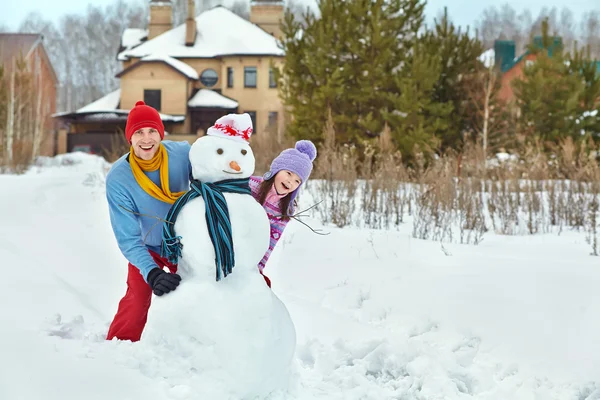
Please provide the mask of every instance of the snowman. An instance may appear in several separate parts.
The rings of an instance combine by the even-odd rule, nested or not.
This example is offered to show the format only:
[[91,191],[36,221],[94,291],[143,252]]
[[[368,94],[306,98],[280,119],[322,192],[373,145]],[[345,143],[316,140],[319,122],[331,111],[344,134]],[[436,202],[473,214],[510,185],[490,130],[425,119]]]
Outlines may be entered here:
[[295,327],[285,306],[266,284],[257,267],[269,246],[270,225],[264,209],[250,194],[248,181],[255,169],[255,160],[249,142],[252,132],[252,123],[249,114],[230,114],[221,118],[207,131],[207,135],[197,139],[191,148],[189,156],[192,167],[192,189],[174,204],[166,220],[175,224],[166,223],[164,231],[170,258],[178,263],[178,272],[182,278],[181,285],[173,292],[165,296],[153,298],[142,341],[161,348],[181,358],[193,373],[195,393],[200,398],[226,398],[245,399],[264,398],[277,389],[285,389],[289,381],[296,342]]

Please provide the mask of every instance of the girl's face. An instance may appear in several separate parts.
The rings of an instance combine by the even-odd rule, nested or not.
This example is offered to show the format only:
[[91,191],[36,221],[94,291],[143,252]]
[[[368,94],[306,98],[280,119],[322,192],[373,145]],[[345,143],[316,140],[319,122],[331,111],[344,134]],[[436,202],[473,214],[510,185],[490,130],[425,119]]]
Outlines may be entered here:
[[301,182],[301,178],[297,174],[287,170],[282,170],[276,174],[274,181],[274,185],[276,192],[280,195],[286,195],[294,191],[300,186]]

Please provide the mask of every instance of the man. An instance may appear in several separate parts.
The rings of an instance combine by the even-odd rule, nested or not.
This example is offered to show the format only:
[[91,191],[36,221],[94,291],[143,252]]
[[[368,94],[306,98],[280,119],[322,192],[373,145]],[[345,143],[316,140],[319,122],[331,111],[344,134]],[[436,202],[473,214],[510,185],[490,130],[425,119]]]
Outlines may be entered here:
[[[139,341],[146,322],[151,299],[152,292],[159,296],[176,289],[181,279],[176,273],[176,266],[159,256],[162,237],[162,222],[174,202],[189,189],[191,170],[189,159],[190,144],[186,142],[163,141],[164,135],[164,127],[159,112],[139,100],[128,116],[125,133],[131,147],[129,152],[114,163],[106,178],[106,191],[112,228],[120,250],[128,261],[127,292],[121,300],[107,336],[108,341],[116,337],[121,340]],[[167,267],[171,273],[164,272],[163,267]]]

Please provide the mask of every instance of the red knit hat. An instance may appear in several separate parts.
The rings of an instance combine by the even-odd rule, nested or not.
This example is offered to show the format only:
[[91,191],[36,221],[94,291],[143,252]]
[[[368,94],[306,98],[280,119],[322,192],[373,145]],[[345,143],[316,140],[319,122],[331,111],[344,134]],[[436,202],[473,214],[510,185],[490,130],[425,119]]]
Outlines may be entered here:
[[138,101],[130,112],[128,116],[125,133],[127,140],[130,144],[133,133],[142,128],[155,128],[159,133],[162,140],[164,137],[164,126],[159,114],[153,107],[147,105],[142,101]]

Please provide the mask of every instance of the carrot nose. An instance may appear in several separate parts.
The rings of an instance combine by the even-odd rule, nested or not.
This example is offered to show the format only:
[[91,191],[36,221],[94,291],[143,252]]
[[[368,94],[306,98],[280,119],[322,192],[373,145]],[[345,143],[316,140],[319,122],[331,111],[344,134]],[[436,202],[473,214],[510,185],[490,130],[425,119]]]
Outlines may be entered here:
[[231,169],[232,169],[238,172],[242,169],[236,161],[231,161],[229,165]]

